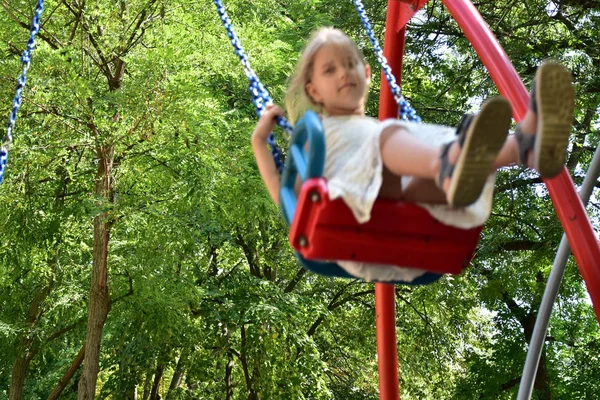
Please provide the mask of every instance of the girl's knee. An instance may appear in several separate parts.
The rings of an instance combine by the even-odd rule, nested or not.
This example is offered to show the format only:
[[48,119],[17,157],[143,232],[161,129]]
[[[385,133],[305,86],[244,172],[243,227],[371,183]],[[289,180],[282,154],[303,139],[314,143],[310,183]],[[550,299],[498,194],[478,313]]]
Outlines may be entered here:
[[400,126],[396,126],[392,125],[393,126],[389,126],[382,130],[380,137],[380,148],[382,149],[389,140],[392,137],[397,134],[401,134],[402,132],[406,132],[406,130]]

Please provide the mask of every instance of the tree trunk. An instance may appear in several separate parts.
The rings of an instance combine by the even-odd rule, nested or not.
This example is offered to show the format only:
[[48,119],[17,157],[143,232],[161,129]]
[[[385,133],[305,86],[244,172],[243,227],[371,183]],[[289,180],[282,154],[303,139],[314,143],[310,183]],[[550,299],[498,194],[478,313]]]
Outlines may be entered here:
[[151,386],[153,373],[148,372],[145,379],[144,386],[143,396],[142,400],[149,400],[151,392]]
[[[9,395],[9,400],[22,400],[24,397],[24,391],[27,369],[30,363],[37,353],[39,348],[35,348],[31,332],[27,332],[19,341],[19,347],[20,351],[13,365],[11,376],[11,381]],[[32,329],[38,323],[39,319],[43,313],[41,309],[41,304],[47,297],[51,291],[53,286],[53,279],[45,287],[45,288],[36,295],[29,307],[26,320],[29,328]]]
[[20,345],[21,351],[14,363],[12,370],[9,397],[10,400],[23,400],[24,396],[24,387],[26,375],[26,371],[29,363],[27,359],[26,353],[32,342],[33,341],[26,337],[20,340]]
[[77,355],[68,369],[60,380],[58,384],[54,389],[49,396],[47,400],[57,400],[75,373],[82,363],[84,359],[85,355],[85,343],[81,348]]
[[160,385],[164,371],[164,365],[160,364],[159,365],[156,371],[150,397],[150,400],[160,400],[159,389],[160,389]]
[[248,361],[246,355],[246,332],[245,327],[242,323],[240,330],[241,334],[241,349],[239,358],[242,365],[248,393],[247,400],[258,400],[258,395],[256,391],[253,386],[253,378],[250,373],[249,368]]
[[[137,374],[135,370],[135,366],[129,361],[125,361],[121,360],[119,364],[120,380],[119,384],[113,396],[115,398],[121,398],[128,400],[137,400],[138,396],[137,385]],[[111,303],[114,304],[114,301]]]
[[[99,360],[102,332],[110,306],[108,282],[108,267],[107,262],[109,238],[111,223],[108,212],[102,212],[94,218],[94,234],[92,275],[88,311],[88,322],[86,336],[85,359],[83,371],[78,388],[78,400],[90,400],[95,398],[96,382],[99,370]],[[112,196],[112,169],[114,154],[114,146],[100,146],[97,151],[99,157],[95,194],[100,199],[109,202]]]
[[534,384],[534,389],[535,393],[538,397],[536,398],[543,400],[551,400],[552,397],[550,389],[548,372],[546,365],[546,351],[545,346],[541,354],[535,381]]
[[170,385],[169,390],[167,397],[168,398],[173,395],[173,393],[181,384],[184,373],[185,367],[185,363],[188,356],[188,350],[184,349],[177,363]]
[[131,389],[130,394],[129,392],[128,400],[136,400],[138,399],[138,395],[137,386],[134,385]]
[[234,364],[233,355],[232,351],[228,352],[228,362],[226,366],[225,376],[226,390],[226,400],[233,400],[233,388],[232,375]]
[[[531,310],[527,310],[522,307],[504,291],[503,299],[515,319],[519,322],[523,329],[524,336],[527,343],[531,343],[533,332],[537,318],[537,311],[542,300],[536,297],[532,303]],[[534,388],[540,399],[547,400],[551,400],[551,392],[549,378],[546,365],[546,350],[544,346],[542,350],[534,384]],[[545,281],[543,274],[539,271],[535,280],[542,285]]]

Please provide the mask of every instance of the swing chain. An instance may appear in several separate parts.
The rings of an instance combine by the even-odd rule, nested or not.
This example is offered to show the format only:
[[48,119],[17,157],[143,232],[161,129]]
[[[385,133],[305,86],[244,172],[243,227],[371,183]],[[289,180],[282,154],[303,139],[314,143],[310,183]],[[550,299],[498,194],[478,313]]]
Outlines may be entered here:
[[[230,19],[221,0],[214,0],[219,16],[226,30],[232,45],[244,68],[244,72],[249,82],[249,90],[252,95],[252,102],[256,109],[256,113],[259,117],[265,112],[266,106],[273,103],[272,99],[268,91],[263,85],[256,74],[251,67],[241,43],[234,30]],[[281,152],[277,146],[273,133],[268,136],[267,142],[271,148],[271,152],[278,170],[281,174],[283,170],[284,165]],[[283,117],[276,117],[277,124],[285,130],[291,136],[293,132],[293,128],[289,122]]]
[[381,47],[380,46],[367,15],[363,4],[361,0],[353,0],[355,6],[358,12],[364,27],[374,48],[376,57],[381,66],[393,94],[395,100],[399,107],[399,113],[400,119],[413,122],[421,122],[421,118],[417,115],[415,110],[404,97],[399,86],[398,85]]
[[2,140],[2,146],[0,150],[0,183],[2,182],[8,159],[8,154],[13,140],[12,135],[17,119],[17,114],[21,106],[23,90],[25,86],[27,78],[27,74],[30,67],[32,53],[35,47],[35,38],[39,32],[40,28],[40,22],[44,7],[44,0],[38,0],[35,10],[30,31],[30,36],[25,49],[21,57],[21,61],[23,65],[22,73],[17,81],[16,93],[13,101],[6,133]]

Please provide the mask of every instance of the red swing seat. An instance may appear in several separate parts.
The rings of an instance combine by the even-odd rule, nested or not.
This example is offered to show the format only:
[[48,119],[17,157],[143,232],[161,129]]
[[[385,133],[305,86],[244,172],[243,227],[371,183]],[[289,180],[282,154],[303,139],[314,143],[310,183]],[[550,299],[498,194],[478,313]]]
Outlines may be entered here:
[[330,200],[328,194],[325,178],[312,178],[305,182],[300,193],[295,214],[290,229],[289,239],[292,246],[307,260],[352,260],[373,263],[387,264],[426,269],[430,272],[444,274],[459,274],[468,266],[474,254],[483,226],[465,230],[448,226],[437,221],[424,209],[414,204],[387,200],[378,200],[372,210],[370,221],[360,225],[342,199]]

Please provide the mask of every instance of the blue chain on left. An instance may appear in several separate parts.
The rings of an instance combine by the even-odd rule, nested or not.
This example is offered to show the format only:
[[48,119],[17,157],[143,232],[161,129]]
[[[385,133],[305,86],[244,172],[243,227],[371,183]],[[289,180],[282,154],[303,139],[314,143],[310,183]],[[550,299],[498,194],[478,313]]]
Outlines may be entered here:
[[[233,47],[241,62],[246,76],[249,82],[249,89],[252,96],[252,102],[256,108],[256,112],[259,117],[263,114],[267,105],[272,103],[272,99],[267,89],[263,86],[258,77],[251,67],[249,61],[241,44],[234,30],[230,19],[221,0],[214,0],[218,13]],[[284,166],[281,153],[274,138],[273,133],[271,133],[267,141],[271,149],[271,152],[277,168],[280,174],[282,173]],[[293,128],[289,122],[283,117],[276,117],[277,124],[285,130],[291,136],[293,132]]]
[[8,159],[8,152],[12,143],[12,134],[16,123],[18,110],[21,108],[23,90],[25,86],[27,77],[27,73],[30,67],[32,53],[35,47],[35,38],[39,32],[40,28],[40,22],[44,7],[44,0],[39,0],[35,9],[30,32],[30,37],[27,43],[27,46],[21,57],[21,61],[23,65],[22,73],[17,81],[16,94],[13,100],[12,107],[9,117],[9,121],[6,134],[2,140],[2,146],[0,150],[0,183],[2,183]]
[[399,107],[399,117],[404,120],[414,122],[421,122],[421,118],[416,113],[414,109],[404,97],[399,86],[398,85],[381,47],[380,46],[371,25],[361,0],[353,0],[355,6],[359,14],[362,23],[374,48],[376,56],[380,64],[394,96],[394,98]]

